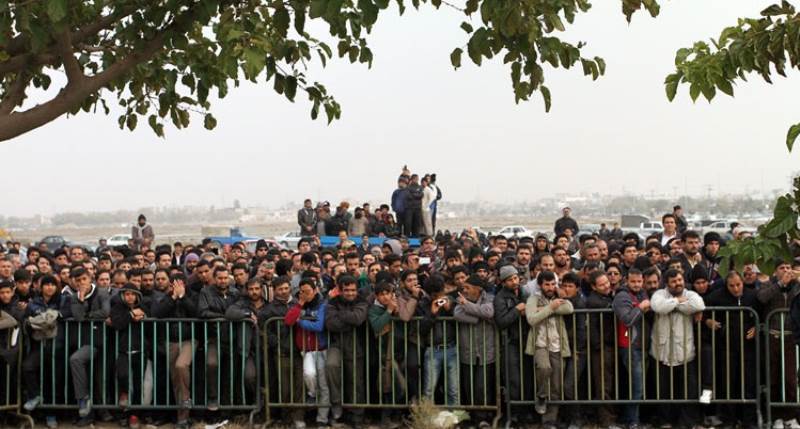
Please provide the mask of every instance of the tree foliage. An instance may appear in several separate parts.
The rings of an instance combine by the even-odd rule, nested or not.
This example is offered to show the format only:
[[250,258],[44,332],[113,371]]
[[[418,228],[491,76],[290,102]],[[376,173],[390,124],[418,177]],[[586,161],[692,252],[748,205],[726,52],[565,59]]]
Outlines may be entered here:
[[[723,29],[717,39],[710,39],[711,44],[701,41],[696,42],[692,47],[679,49],[675,58],[676,71],[665,78],[666,95],[670,101],[674,99],[680,84],[688,85],[690,98],[694,101],[701,95],[709,101],[713,100],[718,91],[734,97],[734,86],[737,81],[747,81],[747,77],[755,73],[771,85],[774,74],[786,77],[787,68],[800,69],[800,15],[790,1],[784,0],[779,4],[774,4],[762,10],[759,18],[739,18],[736,25]],[[777,199],[772,219],[760,227],[755,237],[729,243],[721,252],[724,270],[733,265],[738,271],[746,264],[756,263],[762,271],[773,273],[776,259],[791,260],[800,242],[800,230],[797,225],[800,212],[800,177],[794,179],[794,190]],[[786,144],[790,153],[800,132],[800,122],[789,128],[786,139]]]
[[[449,55],[453,67],[460,68],[464,52],[477,66],[500,55],[509,68],[515,101],[527,100],[538,90],[548,111],[551,107],[551,92],[545,84],[545,68],[570,68],[578,65],[586,76],[596,79],[606,71],[602,58],[583,56],[584,43],[565,42],[558,36],[578,15],[590,9],[590,0],[463,0],[460,5],[438,0],[306,0],[0,0],[0,141],[7,140],[44,125],[63,114],[100,111],[109,114],[112,102],[118,104],[124,113],[117,118],[120,128],[134,129],[144,121],[161,137],[168,121],[179,129],[189,126],[193,115],[202,114],[204,127],[212,130],[218,122],[210,112],[212,95],[223,98],[244,80],[267,83],[279,94],[294,102],[300,94],[311,104],[311,117],[316,119],[323,110],[328,122],[341,117],[341,107],[323,85],[308,75],[308,66],[317,60],[323,66],[336,57],[370,66],[375,58],[368,44],[368,35],[384,11],[395,6],[402,15],[408,6],[419,8],[427,3],[434,8],[448,7],[459,10],[465,17],[458,25],[467,33],[467,41]],[[31,107],[23,103],[32,91],[50,89],[54,71],[66,74],[67,84],[43,103]],[[622,9],[629,21],[634,12],[644,8],[654,16],[659,12],[657,0],[622,0]],[[308,21],[324,20],[329,34],[312,34]]]

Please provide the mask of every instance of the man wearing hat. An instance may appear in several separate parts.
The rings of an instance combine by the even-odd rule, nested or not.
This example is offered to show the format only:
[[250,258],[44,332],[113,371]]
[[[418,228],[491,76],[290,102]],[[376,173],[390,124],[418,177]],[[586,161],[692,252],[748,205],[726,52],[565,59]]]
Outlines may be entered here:
[[[494,297],[486,291],[488,284],[476,274],[472,274],[465,282],[462,291],[458,293],[457,303],[454,310],[454,317],[459,323],[459,350],[461,373],[462,404],[469,405],[488,405],[493,404],[494,392],[493,385],[489,380],[493,379],[495,372],[494,305]],[[480,421],[479,428],[484,429],[489,427],[490,416],[485,413],[477,413],[476,418]]]
[[[500,287],[494,299],[494,320],[498,330],[505,342],[500,344],[506,352],[503,372],[508,394],[507,400],[532,400],[532,383],[529,381],[533,379],[531,372],[532,362],[531,356],[520,354],[528,334],[529,326],[525,321],[526,304],[520,289],[520,278],[517,270],[512,264],[502,266],[499,270]],[[531,417],[530,411],[526,410],[523,420]],[[524,379],[525,383],[520,382]]]

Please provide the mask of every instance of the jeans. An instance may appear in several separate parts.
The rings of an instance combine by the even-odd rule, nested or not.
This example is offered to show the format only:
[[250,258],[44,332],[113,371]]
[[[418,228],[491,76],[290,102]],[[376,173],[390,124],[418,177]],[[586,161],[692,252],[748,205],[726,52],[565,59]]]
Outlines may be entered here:
[[319,407],[316,422],[326,424],[328,421],[328,417],[330,409],[330,396],[326,375],[326,365],[327,351],[310,351],[303,354],[303,377],[306,385],[307,393],[310,399],[312,398]]
[[444,365],[445,377],[445,386],[446,405],[449,406],[459,405],[458,390],[459,379],[458,368],[457,349],[455,345],[449,345],[446,347],[430,347],[426,348],[424,359],[425,371],[425,394],[429,399],[433,399],[438,379],[442,371]]
[[[629,392],[630,396],[629,400],[641,400],[643,395],[642,384],[642,352],[641,347],[633,347],[631,348],[619,348],[619,362],[621,362],[622,367],[627,373],[631,389]],[[623,407],[623,413],[622,422],[630,424],[639,424],[639,404],[628,404]],[[629,390],[626,387],[622,387],[623,391]]]

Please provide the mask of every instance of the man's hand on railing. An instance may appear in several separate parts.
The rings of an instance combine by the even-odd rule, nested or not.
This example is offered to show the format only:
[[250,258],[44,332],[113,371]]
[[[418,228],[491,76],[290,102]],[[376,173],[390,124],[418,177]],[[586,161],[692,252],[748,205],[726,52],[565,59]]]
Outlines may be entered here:
[[524,314],[526,309],[526,304],[524,303],[520,303],[515,306],[515,307],[519,313]]
[[747,332],[746,335],[746,339],[750,340],[754,338],[756,335],[756,329],[755,327],[751,327]]
[[[713,330],[717,330],[721,328],[722,327],[721,323],[720,323],[713,319],[707,319],[705,323],[708,328]],[[699,313],[697,314],[701,314],[703,313]]]

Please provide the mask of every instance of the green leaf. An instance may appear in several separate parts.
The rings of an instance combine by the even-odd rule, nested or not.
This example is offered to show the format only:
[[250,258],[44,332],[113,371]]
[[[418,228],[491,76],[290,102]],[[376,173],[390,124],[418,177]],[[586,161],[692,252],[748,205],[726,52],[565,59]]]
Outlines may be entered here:
[[604,76],[606,68],[606,63],[603,58],[597,57],[593,58],[597,64],[599,68],[600,74]]
[[63,20],[67,15],[67,0],[48,0],[46,7],[47,14],[53,22],[59,22]]
[[249,47],[244,49],[243,53],[244,69],[249,79],[255,79],[265,66],[265,57],[263,52],[254,48]]
[[455,69],[458,69],[461,65],[461,59],[463,51],[461,48],[458,48],[454,49],[450,56],[451,63]]
[[134,131],[137,125],[138,120],[138,116],[134,114],[132,114],[127,116],[126,125],[130,131]]
[[298,86],[296,77],[292,76],[287,76],[285,83],[285,95],[290,101],[294,101],[296,93],[297,87]]
[[723,79],[721,79],[717,81],[717,87],[724,93],[730,96],[734,96],[734,91],[730,81]]
[[213,115],[209,113],[205,115],[204,120],[204,127],[208,130],[212,130],[216,127],[217,123],[217,122]]
[[690,87],[690,97],[694,103],[699,96],[701,92],[701,90],[700,86],[696,83],[692,83]]
[[470,24],[466,22],[462,22],[460,27],[468,34],[473,32],[473,28]]
[[545,111],[549,113],[551,106],[551,94],[549,88],[543,85],[540,88],[544,101],[545,105]]
[[286,36],[289,27],[290,19],[288,10],[284,8],[280,8],[275,11],[273,18],[273,25],[279,32],[282,36]]
[[789,129],[786,140],[786,144],[789,151],[791,152],[793,148],[795,141],[800,133],[800,123],[794,125]]
[[294,11],[295,20],[294,21],[294,28],[298,33],[303,34],[304,32],[304,28],[306,16],[306,11],[304,7],[302,8],[296,8]]

